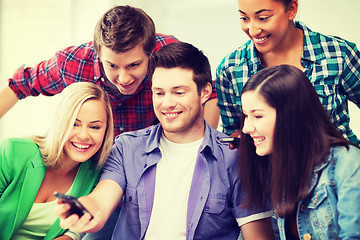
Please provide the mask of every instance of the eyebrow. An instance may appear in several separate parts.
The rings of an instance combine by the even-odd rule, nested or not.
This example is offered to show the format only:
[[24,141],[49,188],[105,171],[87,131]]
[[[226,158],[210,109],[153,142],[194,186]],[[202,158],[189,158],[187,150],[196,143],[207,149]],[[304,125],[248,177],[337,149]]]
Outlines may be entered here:
[[[177,86],[170,88],[173,90],[186,88],[187,89],[191,88],[190,87],[183,85],[185,86]],[[163,90],[163,88],[159,87],[152,87],[153,90]]]
[[[103,121],[99,120],[93,120],[95,121],[91,121],[90,124],[97,123],[103,123]],[[77,119],[76,120],[76,121],[81,122],[81,120]]]
[[[273,12],[273,10],[269,9],[262,9],[254,13],[256,14],[256,15],[261,13],[264,12]],[[240,10],[238,10],[240,13],[245,14],[246,14],[246,13]]]

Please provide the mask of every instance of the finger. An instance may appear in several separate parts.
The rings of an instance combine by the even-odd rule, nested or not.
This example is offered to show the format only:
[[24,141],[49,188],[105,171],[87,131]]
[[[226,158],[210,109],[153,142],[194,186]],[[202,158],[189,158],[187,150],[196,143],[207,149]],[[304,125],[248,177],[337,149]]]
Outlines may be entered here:
[[61,228],[65,229],[69,229],[77,231],[79,230],[76,227],[76,223],[78,222],[79,218],[77,214],[73,214],[66,218],[60,218],[60,222],[59,224]]
[[69,214],[68,212],[70,208],[70,205],[68,204],[62,204],[62,203],[58,205],[54,208],[53,213],[60,218],[66,218]]

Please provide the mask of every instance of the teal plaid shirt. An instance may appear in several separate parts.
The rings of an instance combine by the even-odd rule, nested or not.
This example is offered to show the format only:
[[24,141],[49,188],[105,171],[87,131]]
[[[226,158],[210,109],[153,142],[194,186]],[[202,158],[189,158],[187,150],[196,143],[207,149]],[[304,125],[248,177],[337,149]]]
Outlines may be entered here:
[[[359,145],[360,141],[354,134],[350,128],[349,121],[348,100],[353,101],[360,109],[360,53],[355,44],[337,37],[323,35],[312,31],[300,22],[295,22],[295,26],[304,31],[304,45],[301,61],[304,71],[314,86],[319,96],[321,102],[329,115],[331,120],[342,134],[357,145]],[[263,68],[253,43],[250,39],[248,42],[224,58],[217,69],[216,89],[223,127],[225,133],[230,134],[239,129],[240,125],[241,103],[240,94],[244,85],[251,76]]]

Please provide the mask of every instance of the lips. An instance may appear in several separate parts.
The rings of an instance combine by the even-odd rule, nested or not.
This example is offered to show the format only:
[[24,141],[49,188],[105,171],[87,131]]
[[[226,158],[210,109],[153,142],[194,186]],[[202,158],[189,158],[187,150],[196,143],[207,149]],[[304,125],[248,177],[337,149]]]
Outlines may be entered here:
[[72,142],[72,144],[77,150],[81,151],[85,151],[91,147],[91,144],[84,144]]
[[261,144],[265,139],[265,137],[252,137],[254,142],[254,145],[257,146]]
[[253,37],[254,42],[258,44],[262,44],[268,39],[270,35],[267,36],[259,38]]
[[131,83],[126,85],[120,84],[121,87],[125,89],[130,89],[133,85],[135,82],[135,81]]
[[180,115],[181,112],[164,112],[163,115],[168,119],[173,119]]

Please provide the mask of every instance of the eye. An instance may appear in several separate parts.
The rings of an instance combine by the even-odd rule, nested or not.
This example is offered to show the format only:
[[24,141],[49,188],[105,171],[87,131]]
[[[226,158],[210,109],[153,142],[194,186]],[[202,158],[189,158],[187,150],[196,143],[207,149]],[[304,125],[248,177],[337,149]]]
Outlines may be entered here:
[[109,63],[108,65],[107,63],[107,67],[111,69],[116,69],[117,67],[117,65]]
[[241,16],[240,15],[240,20],[243,21],[247,21],[249,19],[247,17]]
[[182,95],[186,93],[183,91],[178,91],[174,93],[177,95]]
[[162,92],[154,92],[155,95],[160,96],[164,95],[164,93]]
[[260,119],[264,116],[260,115],[255,115],[256,120],[257,119]]
[[95,126],[90,126],[91,129],[97,130],[101,128],[100,126],[94,125]]
[[74,127],[79,127],[80,125],[79,124],[75,122],[74,125]]
[[269,19],[269,17],[259,17],[260,22],[261,21],[265,21]]
[[135,68],[141,64],[139,63],[131,63],[131,64],[127,66],[130,68]]

